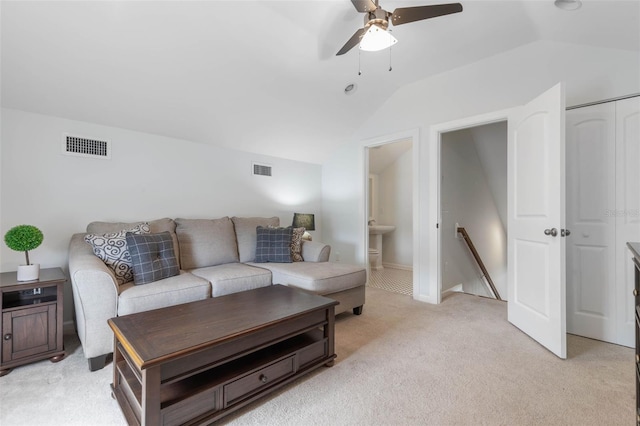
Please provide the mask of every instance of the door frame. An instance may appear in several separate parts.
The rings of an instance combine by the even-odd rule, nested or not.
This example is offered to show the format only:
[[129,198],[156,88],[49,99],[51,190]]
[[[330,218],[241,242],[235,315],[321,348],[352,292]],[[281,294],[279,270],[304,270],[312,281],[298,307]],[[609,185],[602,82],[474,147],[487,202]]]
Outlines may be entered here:
[[368,252],[369,246],[368,213],[369,193],[369,149],[374,147],[405,140],[411,140],[412,144],[412,218],[413,236],[412,240],[413,252],[412,266],[413,270],[413,299],[422,300],[419,295],[420,283],[420,237],[420,216],[419,187],[421,172],[419,165],[420,153],[420,133],[418,128],[406,130],[361,141],[361,150],[363,161],[363,179],[362,177],[363,190],[362,221],[364,241],[363,248],[363,257],[366,261],[367,276],[371,274]]
[[427,234],[429,255],[427,268],[428,276],[427,294],[420,299],[430,303],[437,304],[441,303],[442,280],[441,261],[441,255],[440,224],[442,223],[441,210],[441,154],[442,134],[454,131],[500,122],[508,122],[511,112],[515,108],[510,108],[433,125],[429,127],[428,162],[428,194],[432,194],[429,198],[427,216],[428,229]]

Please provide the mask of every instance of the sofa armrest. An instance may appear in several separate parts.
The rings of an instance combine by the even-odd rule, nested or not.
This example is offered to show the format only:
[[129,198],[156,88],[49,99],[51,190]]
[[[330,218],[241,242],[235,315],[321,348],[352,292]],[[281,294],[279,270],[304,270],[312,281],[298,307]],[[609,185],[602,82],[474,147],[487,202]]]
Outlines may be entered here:
[[113,335],[107,323],[108,319],[117,316],[117,305],[119,289],[113,271],[105,265],[103,261],[93,254],[91,246],[84,241],[84,234],[74,234],[71,239],[69,247],[69,273],[71,280],[74,302],[76,325],[79,337],[82,344],[85,357],[90,358],[107,354],[113,351]]
[[331,250],[331,246],[320,242],[304,240],[302,242],[301,253],[303,258],[305,262],[327,262],[329,259]]

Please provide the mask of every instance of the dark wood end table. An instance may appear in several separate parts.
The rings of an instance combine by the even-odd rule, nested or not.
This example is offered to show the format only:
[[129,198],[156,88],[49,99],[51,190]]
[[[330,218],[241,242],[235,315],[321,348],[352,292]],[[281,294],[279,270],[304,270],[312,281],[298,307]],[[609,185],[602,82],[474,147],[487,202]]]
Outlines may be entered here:
[[0,294],[2,310],[0,325],[2,332],[2,352],[0,356],[0,377],[8,374],[14,367],[48,358],[53,362],[58,362],[65,357],[63,341],[63,286],[67,279],[61,268],[41,269],[39,279],[32,281],[18,281],[16,272],[0,273]]

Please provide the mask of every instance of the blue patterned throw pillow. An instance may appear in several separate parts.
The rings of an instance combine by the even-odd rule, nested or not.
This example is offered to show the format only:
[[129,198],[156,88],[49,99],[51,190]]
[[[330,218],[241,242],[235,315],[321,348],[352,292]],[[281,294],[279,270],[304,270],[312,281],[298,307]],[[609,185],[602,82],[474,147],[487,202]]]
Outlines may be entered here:
[[113,270],[117,282],[121,285],[133,280],[133,274],[131,260],[126,241],[126,233],[140,234],[149,233],[150,229],[148,223],[141,223],[130,229],[117,232],[104,234],[100,235],[96,234],[87,234],[84,239],[87,243],[91,244],[94,254],[102,260],[107,266]]
[[255,262],[260,263],[272,262],[283,263],[292,263],[291,251],[292,227],[282,228],[266,228],[259,225],[256,229],[257,234],[257,238]]
[[169,231],[156,234],[146,234],[138,235],[131,233],[126,234],[127,245],[131,256],[134,280],[134,285],[139,285],[151,283],[162,279],[171,277],[179,274],[179,268],[173,245],[173,240]]

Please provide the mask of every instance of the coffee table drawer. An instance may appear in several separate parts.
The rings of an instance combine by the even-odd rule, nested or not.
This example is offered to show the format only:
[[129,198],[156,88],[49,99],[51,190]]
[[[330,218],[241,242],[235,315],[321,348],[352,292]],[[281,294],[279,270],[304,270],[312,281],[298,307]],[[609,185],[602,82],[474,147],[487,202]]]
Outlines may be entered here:
[[225,408],[243,398],[257,391],[270,386],[281,379],[294,374],[295,370],[295,354],[245,376],[224,386],[224,404]]

